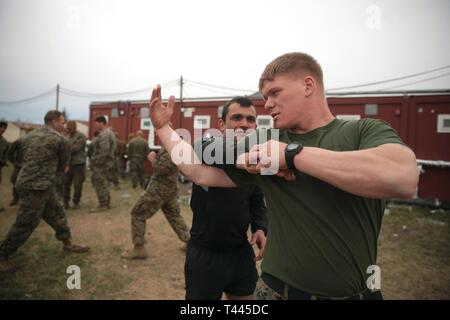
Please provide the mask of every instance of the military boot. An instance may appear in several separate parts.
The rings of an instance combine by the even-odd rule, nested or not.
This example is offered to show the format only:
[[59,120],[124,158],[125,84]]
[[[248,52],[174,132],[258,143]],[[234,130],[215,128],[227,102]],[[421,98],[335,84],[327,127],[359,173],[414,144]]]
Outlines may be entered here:
[[86,246],[79,245],[73,244],[70,240],[66,240],[68,241],[63,242],[63,251],[69,253],[84,253],[90,251],[90,247]]
[[148,256],[144,245],[140,246],[135,246],[132,250],[128,250],[121,254],[121,257],[125,259],[146,259]]
[[94,213],[95,212],[99,212],[106,211],[110,209],[110,206],[108,205],[102,205],[104,206],[99,206],[95,208],[90,209],[90,212]]

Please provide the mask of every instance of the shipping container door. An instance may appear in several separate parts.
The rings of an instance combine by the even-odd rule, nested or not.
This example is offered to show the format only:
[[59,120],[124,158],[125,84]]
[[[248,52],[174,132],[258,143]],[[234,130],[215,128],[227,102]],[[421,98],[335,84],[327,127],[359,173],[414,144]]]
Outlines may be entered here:
[[[411,111],[415,113],[414,130],[414,135],[416,158],[424,160],[439,160],[450,161],[450,99],[438,101],[433,101],[425,97],[416,97],[411,105]],[[450,201],[450,168],[441,168],[429,166],[423,166],[424,172],[421,174],[419,186],[419,197],[427,199],[432,199],[436,198],[441,200]]]

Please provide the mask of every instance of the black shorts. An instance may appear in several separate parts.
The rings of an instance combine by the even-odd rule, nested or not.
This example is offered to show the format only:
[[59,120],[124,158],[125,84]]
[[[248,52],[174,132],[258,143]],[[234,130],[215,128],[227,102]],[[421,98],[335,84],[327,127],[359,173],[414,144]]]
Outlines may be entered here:
[[252,295],[255,289],[258,276],[254,259],[255,255],[252,247],[248,244],[229,252],[215,252],[196,245],[189,244],[187,251],[185,265],[185,274],[186,296],[186,300],[216,300],[221,299],[223,292],[230,295],[243,296]]

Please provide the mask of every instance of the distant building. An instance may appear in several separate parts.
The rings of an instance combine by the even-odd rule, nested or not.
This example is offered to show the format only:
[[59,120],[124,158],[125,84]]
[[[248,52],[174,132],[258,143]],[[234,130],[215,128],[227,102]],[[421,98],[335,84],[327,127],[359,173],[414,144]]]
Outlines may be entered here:
[[78,120],[72,120],[76,122],[77,127],[77,131],[78,131],[84,134],[88,137],[89,133],[89,123],[88,121]]
[[3,136],[8,142],[12,142],[22,137],[34,129],[41,127],[41,125],[33,124],[34,123],[13,122],[8,122],[8,126],[6,131],[4,132]]
[[[12,142],[25,135],[34,129],[41,127],[42,125],[30,123],[18,122],[8,122],[8,127],[3,136],[8,142]],[[74,120],[77,125],[77,130],[88,136],[89,132],[89,122],[81,120]]]

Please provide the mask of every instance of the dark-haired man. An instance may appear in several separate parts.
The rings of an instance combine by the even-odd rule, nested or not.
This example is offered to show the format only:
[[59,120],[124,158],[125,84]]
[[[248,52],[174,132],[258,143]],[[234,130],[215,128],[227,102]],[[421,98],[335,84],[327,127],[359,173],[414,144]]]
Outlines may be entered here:
[[107,124],[106,116],[97,116],[94,123],[96,131],[100,133],[93,139],[90,145],[91,153],[90,155],[91,159],[90,165],[92,173],[91,180],[96,192],[99,203],[98,207],[91,209],[91,212],[109,210],[111,201],[108,182],[109,169],[113,167],[115,161],[116,141],[115,135]]
[[130,171],[132,186],[135,189],[138,185],[142,188],[145,189],[148,182],[147,174],[145,166],[147,159],[147,157],[150,152],[149,146],[147,141],[143,137],[143,132],[140,130],[136,132],[136,136],[130,141],[127,150],[127,154],[130,166]]
[[71,193],[72,183],[73,185],[73,208],[78,210],[82,193],[82,189],[85,178],[86,156],[86,145],[87,139],[85,135],[77,130],[77,126],[75,121],[68,121],[66,126],[68,133],[68,139],[70,147],[70,154],[71,152],[69,171],[65,174],[64,185],[64,206],[67,210],[70,206]]
[[[266,242],[267,224],[266,208],[261,190],[255,185],[250,185],[233,188],[225,188],[209,187],[193,183],[191,200],[190,204],[193,214],[193,223],[191,231],[191,239],[188,246],[185,265],[186,299],[221,299],[223,292],[229,300],[237,300],[252,299],[258,277],[255,261],[262,259]],[[237,130],[244,134],[256,129],[256,111],[250,99],[243,97],[236,97],[224,104],[219,122],[219,128],[223,135],[223,139],[235,139]],[[195,147],[202,151],[215,143],[215,138],[203,140],[201,148]],[[256,243],[260,251],[256,258],[252,247]],[[247,233],[250,224],[252,236],[249,244]]]

